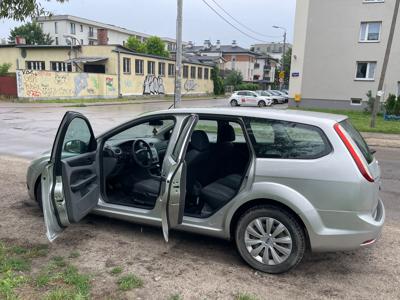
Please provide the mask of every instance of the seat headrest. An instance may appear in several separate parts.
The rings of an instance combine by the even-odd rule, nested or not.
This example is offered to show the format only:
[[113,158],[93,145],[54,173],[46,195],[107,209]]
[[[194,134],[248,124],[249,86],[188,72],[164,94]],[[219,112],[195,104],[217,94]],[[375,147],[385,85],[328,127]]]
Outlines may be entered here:
[[218,127],[218,141],[222,143],[235,141],[235,132],[233,127],[227,123],[220,123]]
[[205,132],[201,130],[194,130],[191,137],[191,147],[199,151],[204,151],[208,149],[209,147],[209,140],[207,135],[206,132]]

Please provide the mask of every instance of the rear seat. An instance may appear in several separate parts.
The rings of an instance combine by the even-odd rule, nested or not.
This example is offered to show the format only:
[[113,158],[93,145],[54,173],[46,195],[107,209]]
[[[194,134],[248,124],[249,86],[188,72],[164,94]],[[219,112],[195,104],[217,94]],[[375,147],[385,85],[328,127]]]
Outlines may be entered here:
[[228,201],[232,199],[235,195],[240,186],[242,176],[237,174],[231,174],[212,183],[204,187],[201,191],[201,198],[205,203],[205,209],[208,211],[218,209],[225,205]]

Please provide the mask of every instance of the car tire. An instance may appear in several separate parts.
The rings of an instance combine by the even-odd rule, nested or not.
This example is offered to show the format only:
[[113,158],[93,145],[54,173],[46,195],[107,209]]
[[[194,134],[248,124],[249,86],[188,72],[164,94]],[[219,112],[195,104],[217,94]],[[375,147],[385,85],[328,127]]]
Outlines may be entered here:
[[233,107],[239,106],[238,105],[238,104],[237,100],[233,99],[230,101],[230,105]]
[[[274,206],[267,205],[263,206],[256,206],[246,211],[240,218],[237,224],[235,232],[235,240],[238,251],[241,256],[250,266],[259,271],[272,274],[278,274],[286,272],[298,265],[302,259],[306,248],[306,237],[303,229],[300,223],[289,212]],[[261,237],[259,227],[252,227],[261,224],[265,234],[261,239],[255,238],[251,235],[252,229],[256,228],[256,231]],[[272,222],[270,226],[270,232],[273,235],[267,233],[267,221]],[[282,229],[281,225],[285,229],[280,233],[273,237],[274,233],[278,232]],[[259,253],[260,246],[262,248]],[[290,240],[290,245],[287,240]],[[277,249],[282,249],[281,252]],[[261,242],[257,241],[264,240]]]
[[262,100],[258,102],[258,107],[266,107],[266,104],[264,100]]
[[41,177],[39,177],[35,185],[35,199],[38,204],[38,205],[42,212],[43,211],[42,200]]
[[278,101],[275,99],[273,99],[273,104],[278,104]]

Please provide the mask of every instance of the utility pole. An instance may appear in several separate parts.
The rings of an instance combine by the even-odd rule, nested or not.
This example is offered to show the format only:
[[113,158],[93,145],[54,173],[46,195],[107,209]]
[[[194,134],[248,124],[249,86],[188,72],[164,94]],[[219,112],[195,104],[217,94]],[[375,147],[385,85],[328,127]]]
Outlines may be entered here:
[[387,68],[391,50],[395,30],[396,26],[399,9],[400,4],[400,0],[396,0],[395,5],[392,21],[389,34],[387,45],[383,62],[381,75],[378,86],[378,92],[376,97],[374,103],[372,111],[370,127],[375,129],[376,122],[376,118],[378,111],[382,94],[382,91],[385,79]]
[[[286,28],[274,25],[275,26],[271,26],[276,29],[280,29],[284,31],[283,38],[283,51],[281,65],[281,72],[284,72],[284,58],[286,51],[286,44],[287,32]],[[284,77],[282,80],[280,77],[280,90],[282,90],[283,85],[284,81]]]
[[180,105],[181,101],[181,93],[182,59],[182,16],[183,4],[183,0],[177,0],[177,10],[176,33],[176,40],[177,46],[176,55],[176,59],[175,82],[175,89],[174,104],[174,108]]

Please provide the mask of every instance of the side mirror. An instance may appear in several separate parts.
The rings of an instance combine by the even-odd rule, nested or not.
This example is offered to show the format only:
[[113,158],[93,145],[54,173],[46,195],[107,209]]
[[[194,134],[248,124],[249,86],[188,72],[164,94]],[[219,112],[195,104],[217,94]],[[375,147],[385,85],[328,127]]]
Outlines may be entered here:
[[64,148],[63,150],[66,152],[78,154],[81,154],[87,152],[87,149],[88,145],[82,141],[78,140],[72,140],[65,143]]

